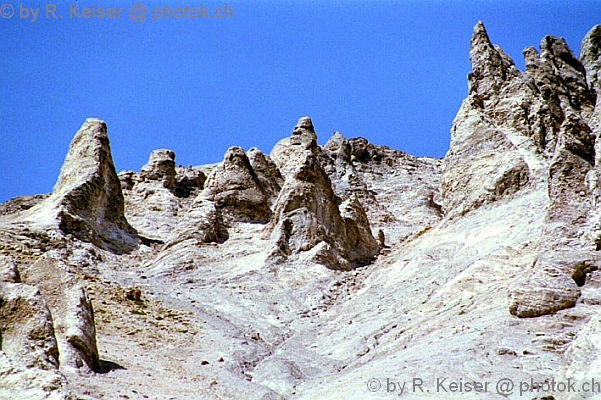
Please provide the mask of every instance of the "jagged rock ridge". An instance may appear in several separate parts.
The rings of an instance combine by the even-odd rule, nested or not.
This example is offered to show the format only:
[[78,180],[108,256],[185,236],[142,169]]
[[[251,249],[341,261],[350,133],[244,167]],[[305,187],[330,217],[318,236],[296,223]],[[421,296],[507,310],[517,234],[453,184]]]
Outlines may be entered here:
[[[104,122],[88,119],[74,138],[52,195],[17,199],[5,205],[0,222],[0,312],[0,398],[112,398],[135,395],[162,398],[237,398],[242,391],[248,399],[305,398],[370,398],[365,380],[392,377],[402,382],[421,375],[427,383],[432,376],[506,378],[515,380],[588,379],[601,373],[596,341],[600,327],[601,277],[599,251],[601,240],[598,79],[601,53],[601,26],[594,27],[583,40],[579,59],[560,38],[544,37],[538,50],[525,48],[526,71],[520,72],[506,53],[491,43],[483,24],[476,24],[471,41],[468,93],[451,127],[451,148],[443,160],[416,157],[337,132],[321,147],[311,118],[300,118],[290,137],[281,140],[267,156],[258,149],[229,148],[220,164],[177,167],[175,154],[167,149],[154,150],[140,171],[115,173]],[[496,393],[479,393],[480,398],[496,398]]]

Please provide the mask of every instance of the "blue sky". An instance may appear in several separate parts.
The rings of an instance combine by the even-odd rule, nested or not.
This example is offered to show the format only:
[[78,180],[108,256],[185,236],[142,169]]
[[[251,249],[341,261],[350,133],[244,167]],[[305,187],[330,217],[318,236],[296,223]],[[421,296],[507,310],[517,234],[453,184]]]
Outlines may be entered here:
[[[117,172],[126,169],[138,171],[154,148],[171,148],[176,154],[176,164],[196,165],[220,161],[228,147],[238,145],[246,150],[255,145],[268,154],[278,140],[289,135],[299,116],[311,116],[322,144],[337,130],[347,137],[363,136],[373,143],[385,145],[419,156],[443,157],[448,149],[450,124],[467,92],[466,76],[469,71],[468,49],[473,26],[482,19],[493,42],[500,45],[523,70],[522,49],[530,45],[537,46],[545,34],[564,37],[574,52],[579,53],[580,40],[593,25],[601,22],[601,2],[581,0],[531,1],[462,0],[436,1],[266,1],[206,0],[193,2],[135,0],[129,3],[111,0],[55,2],[57,14],[63,18],[44,17],[46,2],[4,0],[0,13],[7,17],[14,10],[12,18],[0,18],[0,202],[16,196],[51,192],[72,138],[87,116],[106,120]],[[152,20],[153,8],[200,7],[201,2],[210,16],[228,3],[230,18],[177,18]],[[74,6],[80,16],[84,7],[123,8],[120,18],[86,19],[69,14],[69,8]],[[148,11],[147,22],[132,22],[127,11],[135,3],[143,3]],[[37,17],[20,18],[20,8],[41,8]]]

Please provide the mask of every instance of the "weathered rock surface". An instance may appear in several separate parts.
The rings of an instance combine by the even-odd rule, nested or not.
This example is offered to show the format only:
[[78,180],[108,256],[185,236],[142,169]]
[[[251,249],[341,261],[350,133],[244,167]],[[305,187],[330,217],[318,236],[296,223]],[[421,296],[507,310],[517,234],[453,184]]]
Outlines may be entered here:
[[[361,175],[357,170],[353,161],[353,144],[346,139],[340,132],[335,132],[328,141],[320,150],[319,154],[321,164],[331,180],[334,193],[343,200],[347,200],[353,195],[357,197],[365,211],[371,214],[376,221],[390,222],[396,220],[391,212],[380,204],[376,197],[368,188]],[[353,140],[356,145],[359,141],[364,147],[371,146],[373,154],[378,154],[374,146],[370,144],[363,138]],[[381,155],[378,160],[382,160]]]
[[12,257],[6,256],[0,256],[0,282],[21,283],[20,275],[14,260]]
[[[545,37],[539,49],[524,49],[526,72],[519,72],[508,55],[490,41],[482,24],[477,24],[472,38],[469,92],[452,125],[450,153],[442,160],[415,156],[336,133],[321,147],[310,118],[301,118],[290,137],[279,142],[268,157],[257,149],[231,148],[219,164],[175,168],[175,155],[168,150],[154,151],[142,172],[123,171],[119,176],[125,201],[125,216],[140,233],[143,244],[124,252],[81,236],[63,235],[56,223],[57,208],[42,196],[14,200],[0,206],[0,341],[0,398],[67,398],[66,379],[78,398],[232,398],[265,399],[381,398],[386,390],[419,377],[431,395],[405,389],[402,398],[441,398],[436,379],[454,382],[480,381],[492,388],[502,378],[539,387],[552,380],[582,382],[601,376],[598,345],[601,292],[601,202],[599,77],[601,28],[595,26],[584,39],[578,60],[559,37]],[[85,374],[95,363],[90,307],[93,302],[98,353],[107,374]],[[508,397],[592,398],[592,393],[519,393],[519,386]],[[495,399],[501,396],[494,391],[464,394],[466,398]],[[89,215],[106,215],[102,200],[92,203]],[[77,326],[77,340],[68,343],[69,326]],[[100,230],[108,225],[95,220],[89,223]]]
[[165,248],[168,248],[184,241],[190,240],[194,240],[194,244],[199,245],[204,243],[219,242],[227,239],[227,229],[224,224],[221,212],[214,203],[204,199],[202,195],[199,195],[183,217],[183,221],[177,226],[168,238],[165,244]]
[[[550,203],[546,211],[546,217],[541,239],[541,254],[530,275],[517,281],[510,293],[510,311],[517,316],[538,316],[574,305],[580,293],[572,278],[574,268],[563,266],[565,251],[580,249],[584,252],[592,248],[587,239],[586,227],[591,209],[591,202],[587,183],[594,165],[595,140],[589,120],[595,98],[587,86],[585,69],[568,48],[563,39],[550,36],[544,38],[540,43],[541,54],[531,47],[524,50],[526,72],[522,73],[516,70],[511,60],[499,49],[491,45],[483,26],[479,24],[475,27],[471,50],[472,68],[469,78],[469,97],[465,100],[453,126],[451,149],[445,160],[447,170],[443,187],[444,205],[449,214],[462,213],[521,189],[530,181],[536,187],[541,182],[546,183]],[[486,151],[474,151],[472,146],[480,142],[473,136],[483,132],[494,132],[493,136],[488,137],[482,142],[495,145]],[[470,159],[472,167],[458,174],[457,156]],[[484,182],[485,194],[477,185]],[[583,260],[574,258],[573,263],[577,264]],[[490,178],[500,174],[502,179]],[[465,156],[472,150],[472,158]]]
[[66,234],[71,234],[80,239],[117,253],[129,252],[137,247],[139,240],[136,232],[129,224],[124,215],[124,201],[120,183],[116,173],[111,154],[106,124],[98,119],[87,119],[76,134],[71,144],[60,174],[51,196],[38,205],[26,211],[29,221],[40,222],[49,217],[49,222],[57,220],[59,229]]
[[143,240],[147,240],[159,242],[166,240],[176,226],[178,221],[178,216],[182,209],[181,200],[169,189],[164,187],[162,180],[142,180],[139,174],[129,171],[124,171],[119,174],[122,181],[129,182],[124,186],[125,206],[125,214],[128,220],[137,231]]
[[47,193],[43,195],[23,196],[16,197],[2,204],[3,206],[0,210],[0,215],[4,215],[17,213],[28,209],[38,204],[43,200],[49,196]]
[[565,352],[565,364],[558,378],[564,382],[569,380],[575,383],[574,387],[579,389],[580,393],[575,392],[569,394],[564,398],[572,400],[594,398],[598,391],[594,383],[598,381],[598,374],[601,369],[601,359],[599,356],[601,350],[599,346],[601,338],[601,315],[595,314],[591,319],[584,327]]
[[271,235],[272,247],[269,258],[278,259],[303,252],[311,259],[335,269],[348,269],[353,266],[371,262],[378,252],[379,247],[371,232],[369,222],[361,205],[355,197],[343,205],[346,218],[342,216],[339,207],[339,199],[334,193],[331,182],[319,161],[316,137],[311,120],[306,117],[300,119],[293,131],[291,138],[284,139],[274,146],[272,157],[279,169],[284,171],[285,182],[274,207],[274,215],[268,229],[272,231]]
[[581,293],[579,286],[587,273],[597,269],[600,261],[599,256],[587,252],[569,251],[550,251],[540,255],[533,267],[534,271],[524,279],[517,280],[510,289],[510,313],[519,317],[536,317],[572,307],[577,303]]
[[30,399],[70,399],[65,378],[58,372],[59,360],[58,349],[52,322],[52,317],[44,301],[37,288],[26,284],[2,282],[0,286],[0,377],[0,398],[13,399],[25,398]]
[[350,260],[354,263],[362,264],[371,262],[378,253],[380,248],[379,244],[373,236],[368,218],[363,208],[356,195],[354,194],[341,204],[339,209],[346,226],[346,258]]
[[175,154],[169,149],[159,149],[151,152],[148,162],[142,167],[140,172],[124,171],[118,174],[122,187],[125,200],[125,214],[128,220],[137,231],[145,243],[164,242],[171,234],[178,222],[178,214],[185,213],[187,203],[184,199],[189,198],[193,192],[201,191],[205,176],[202,172],[191,168],[177,170],[175,166]]
[[593,244],[587,239],[586,230],[591,203],[587,187],[587,175],[593,167],[594,149],[594,140],[586,123],[577,114],[568,114],[560,129],[555,151],[549,169],[548,193],[550,204],[546,212],[545,225],[542,233],[541,254],[530,276],[518,281],[510,294],[511,301],[510,310],[512,314],[522,317],[538,316],[573,306],[581,293],[575,282],[575,277],[584,275],[581,271],[585,268],[588,272],[601,266],[600,257],[593,252]]
[[298,162],[297,157],[301,157],[306,151],[317,152],[316,141],[317,139],[311,119],[308,117],[301,117],[294,128],[291,136],[283,139],[278,142],[271,151],[270,156],[284,178],[293,175],[295,169]]
[[26,283],[37,287],[51,312],[58,346],[60,367],[74,369],[86,373],[102,370],[97,347],[93,307],[83,287],[70,267],[64,262],[60,252],[51,251],[46,253],[30,266],[22,269],[22,279]]
[[184,198],[188,197],[197,191],[204,189],[204,184],[206,180],[206,174],[198,168],[190,166],[186,168],[179,166],[176,170],[176,175],[175,192],[176,196]]
[[581,44],[580,61],[585,69],[586,75],[586,81],[589,87],[598,100],[599,85],[601,84],[599,73],[601,70],[601,61],[599,57],[601,53],[601,25],[597,25],[591,29],[583,39]]
[[[442,186],[443,208],[447,218],[454,218],[495,202],[512,200],[522,190],[546,190],[549,202],[540,238],[540,255],[531,270],[515,282],[509,293],[511,313],[521,317],[539,316],[574,306],[580,294],[573,275],[581,263],[596,264],[594,257],[586,251],[592,250],[589,231],[591,208],[589,186],[595,162],[595,137],[589,121],[594,105],[594,96],[588,87],[585,68],[569,49],[563,39],[547,36],[540,43],[540,55],[532,46],[524,50],[526,70],[523,74],[501,49],[491,44],[483,25],[479,22],[474,29],[470,51],[472,70],[468,77],[469,93],[453,123],[450,149],[445,159],[445,169]],[[577,256],[565,256],[578,251],[583,252]]]
[[269,205],[272,207],[278,195],[284,182],[283,178],[275,163],[271,159],[271,158],[263,153],[258,148],[253,147],[246,153],[252,168],[256,175],[261,188],[267,197]]
[[245,152],[239,147],[231,147],[226,153],[222,162],[207,179],[204,191],[206,198],[214,202],[221,211],[227,221],[258,222],[266,223],[272,214],[268,204],[268,197]]
[[348,141],[351,147],[351,161],[360,181],[365,183],[367,191],[353,189],[363,206],[373,230],[382,229],[384,234],[392,242],[404,241],[413,235],[435,226],[442,219],[441,198],[442,160],[425,157],[417,158],[397,150],[372,144],[363,138],[355,138]]
[[140,172],[140,175],[143,180],[159,181],[164,188],[171,190],[175,190],[176,177],[175,158],[175,154],[173,151],[166,149],[159,149],[151,152],[149,160],[142,168]]
[[485,204],[510,196],[528,184],[530,177],[529,167],[519,149],[513,142],[515,136],[523,134],[510,118],[502,117],[516,114],[515,107],[504,97],[515,96],[515,92],[520,90],[522,82],[512,82],[521,79],[521,74],[515,67],[512,60],[500,49],[491,44],[483,25],[480,23],[475,26],[471,41],[470,56],[472,70],[468,76],[468,86],[469,96],[463,103],[453,123],[450,149],[445,158],[445,170],[442,186],[443,210],[448,217],[460,216]]

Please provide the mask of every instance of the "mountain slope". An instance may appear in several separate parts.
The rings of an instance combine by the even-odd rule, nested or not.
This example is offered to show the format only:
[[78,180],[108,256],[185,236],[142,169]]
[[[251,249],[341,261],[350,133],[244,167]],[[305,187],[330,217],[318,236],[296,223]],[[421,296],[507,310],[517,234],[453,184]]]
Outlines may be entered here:
[[[0,218],[0,288],[0,374],[0,398],[17,398],[26,388],[29,398],[276,399],[333,399],[380,398],[394,394],[409,398],[496,398],[589,398],[582,385],[601,374],[597,339],[601,322],[600,228],[598,135],[599,131],[598,79],[601,49],[601,25],[587,33],[578,59],[559,37],[545,36],[538,51],[525,48],[526,72],[519,71],[505,52],[492,44],[482,23],[476,24],[471,41],[468,93],[451,127],[451,147],[445,159],[418,158],[336,132],[323,147],[316,144],[318,130],[307,116],[300,119],[290,136],[276,145],[269,156],[256,149],[230,148],[219,164],[178,168],[175,153],[157,149],[140,171],[114,172],[105,124],[98,120],[87,120],[73,142],[53,194],[8,201]],[[60,282],[72,282],[74,297],[52,289],[39,277],[52,265]],[[573,382],[578,392],[549,388],[552,381]],[[59,300],[74,307],[66,317],[53,306]],[[32,345],[31,362],[23,363],[17,355]],[[29,299],[35,312],[25,311],[19,298]],[[39,341],[27,341],[32,330],[39,333]],[[98,141],[84,142],[76,138],[88,136]],[[85,335],[64,334],[76,328]]]

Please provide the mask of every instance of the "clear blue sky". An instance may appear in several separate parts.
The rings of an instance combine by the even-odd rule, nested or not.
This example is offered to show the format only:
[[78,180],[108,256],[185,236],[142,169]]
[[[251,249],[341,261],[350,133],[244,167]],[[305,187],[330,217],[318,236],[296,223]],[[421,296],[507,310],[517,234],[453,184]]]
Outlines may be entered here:
[[[466,91],[466,76],[469,71],[468,49],[473,26],[482,19],[493,42],[500,45],[523,69],[522,51],[525,46],[537,45],[546,33],[564,37],[577,55],[581,39],[592,26],[601,22],[601,4],[598,0],[512,1],[265,1],[208,0],[188,2],[166,0],[159,2],[105,0],[64,2],[55,0],[58,19],[44,17],[46,2],[6,0],[14,9],[13,18],[0,18],[0,202],[16,196],[51,192],[72,137],[87,117],[97,117],[107,121],[116,170],[139,170],[154,148],[171,148],[176,154],[176,164],[196,165],[220,161],[228,147],[237,145],[247,149],[255,145],[268,154],[278,140],[289,135],[299,116],[311,116],[321,144],[336,130],[348,137],[365,136],[370,142],[389,146],[414,155],[444,156],[449,146],[449,129]],[[208,16],[227,3],[234,13],[226,19],[152,19],[153,8],[167,6],[172,9],[203,3]],[[69,7],[79,5],[76,10],[81,16],[83,7],[123,7],[120,18],[89,19],[69,17]],[[148,7],[148,21],[136,23],[129,18],[129,7],[138,2]],[[21,17],[20,7],[41,8],[36,20]],[[0,15],[10,15],[10,7],[0,5]]]

